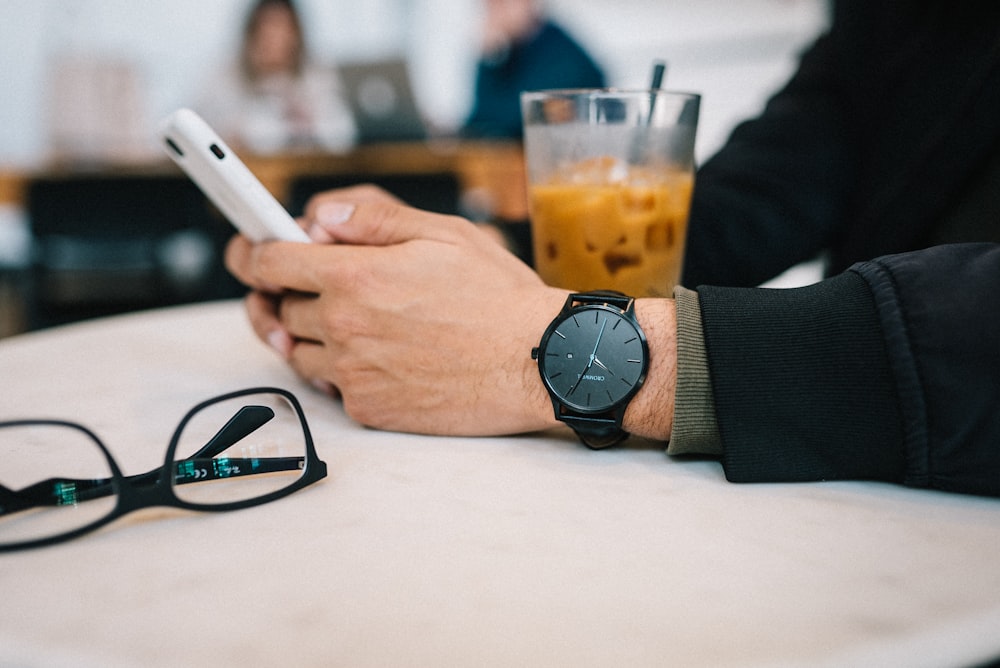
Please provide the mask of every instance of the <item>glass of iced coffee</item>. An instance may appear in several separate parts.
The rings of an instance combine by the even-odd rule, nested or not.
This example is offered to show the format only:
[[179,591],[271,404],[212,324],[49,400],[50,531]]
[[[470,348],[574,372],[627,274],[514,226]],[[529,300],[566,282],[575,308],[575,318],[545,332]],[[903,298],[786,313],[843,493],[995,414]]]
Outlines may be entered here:
[[635,297],[670,296],[680,277],[694,172],[694,147],[700,100],[699,95],[655,90],[578,89],[525,92],[521,98],[535,268],[547,284],[571,290],[617,290]]

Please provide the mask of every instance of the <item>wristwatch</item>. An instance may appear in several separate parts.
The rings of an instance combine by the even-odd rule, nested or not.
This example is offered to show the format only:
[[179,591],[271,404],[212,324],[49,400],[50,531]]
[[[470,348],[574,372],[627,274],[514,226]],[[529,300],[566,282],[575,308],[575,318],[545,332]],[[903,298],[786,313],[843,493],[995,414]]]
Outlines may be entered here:
[[571,427],[589,448],[598,449],[618,444],[628,436],[621,426],[626,408],[645,380],[649,364],[648,343],[635,315],[634,299],[618,292],[601,291],[570,294],[560,312],[544,332],[540,344],[531,351],[532,359],[537,361],[541,378],[552,401],[556,418]]

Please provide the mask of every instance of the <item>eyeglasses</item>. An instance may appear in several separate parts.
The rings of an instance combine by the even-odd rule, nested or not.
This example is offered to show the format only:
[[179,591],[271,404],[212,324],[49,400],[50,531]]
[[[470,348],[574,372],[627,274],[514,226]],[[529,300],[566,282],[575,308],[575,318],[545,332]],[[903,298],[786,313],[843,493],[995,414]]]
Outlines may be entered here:
[[202,511],[230,511],[259,505],[284,497],[327,476],[326,464],[318,457],[301,405],[291,393],[278,388],[256,388],[226,394],[200,403],[185,415],[171,438],[163,466],[143,474],[124,476],[106,446],[90,429],[73,422],[46,419],[0,422],[0,552],[46,546],[69,540],[108,524],[128,513],[147,507],[163,506]]

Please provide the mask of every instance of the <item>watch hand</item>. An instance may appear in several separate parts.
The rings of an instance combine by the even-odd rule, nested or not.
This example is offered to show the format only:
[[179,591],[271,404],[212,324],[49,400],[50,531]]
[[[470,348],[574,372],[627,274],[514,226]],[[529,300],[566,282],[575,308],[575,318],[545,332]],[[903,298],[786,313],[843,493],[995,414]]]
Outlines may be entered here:
[[[599,345],[603,337],[603,333],[607,323],[607,317],[603,322],[592,353],[591,354],[587,365],[581,373],[580,373],[576,382],[568,392],[567,395],[572,395],[583,380],[587,372],[597,360],[596,355]],[[601,367],[606,369],[603,364],[600,364]]]
[[593,362],[598,366],[613,376],[615,376],[614,372],[603,363],[602,363],[600,359],[595,356]]
[[578,375],[577,381],[572,386],[567,393],[567,397],[568,396],[572,395],[583,380],[588,371],[593,364],[594,356],[592,355],[590,360],[586,366]]
[[607,323],[607,319],[606,317],[602,324],[599,334],[595,343],[594,349],[590,357],[591,362],[595,361],[597,351],[600,343],[603,337],[603,333],[605,329]]

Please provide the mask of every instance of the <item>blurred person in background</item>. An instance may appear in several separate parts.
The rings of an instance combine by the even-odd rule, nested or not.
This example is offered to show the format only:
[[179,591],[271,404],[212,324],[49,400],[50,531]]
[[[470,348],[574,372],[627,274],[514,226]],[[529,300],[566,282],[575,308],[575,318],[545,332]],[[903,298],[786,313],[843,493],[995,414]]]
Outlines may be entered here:
[[603,87],[607,84],[602,69],[593,59],[566,31],[545,15],[544,9],[538,0],[485,0],[485,16],[482,29],[481,52],[476,74],[474,106],[465,124],[463,134],[472,137],[507,138],[520,139],[522,135],[520,96],[521,91],[554,88]]
[[348,150],[355,144],[356,129],[349,107],[342,97],[336,69],[331,66],[322,66],[311,61],[307,50],[300,16],[292,0],[257,0],[246,17],[238,62],[227,66],[210,80],[196,108],[228,143],[258,153],[270,153],[300,149]]

